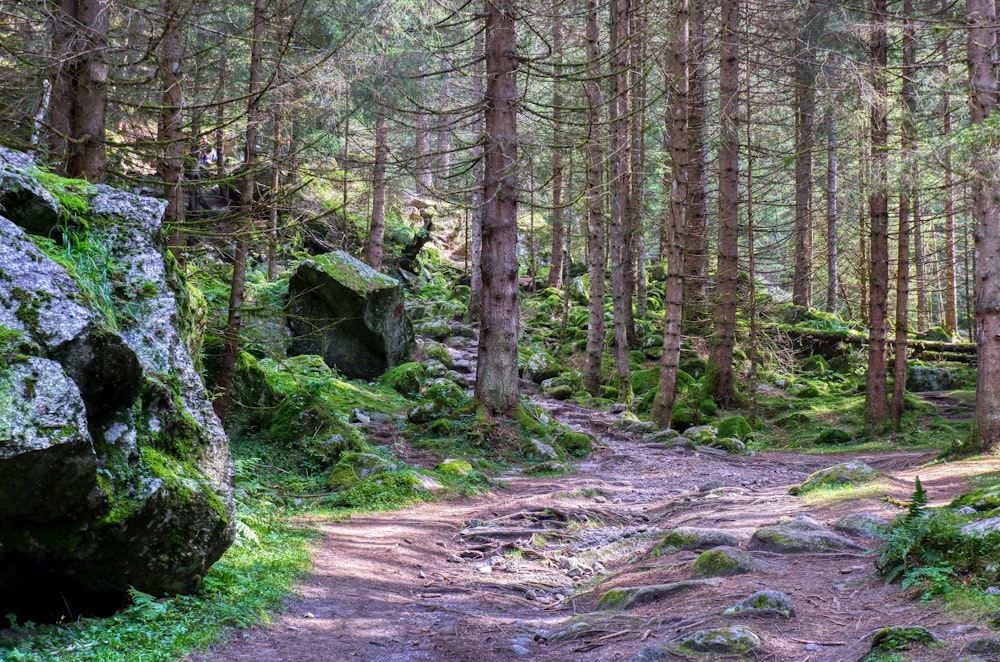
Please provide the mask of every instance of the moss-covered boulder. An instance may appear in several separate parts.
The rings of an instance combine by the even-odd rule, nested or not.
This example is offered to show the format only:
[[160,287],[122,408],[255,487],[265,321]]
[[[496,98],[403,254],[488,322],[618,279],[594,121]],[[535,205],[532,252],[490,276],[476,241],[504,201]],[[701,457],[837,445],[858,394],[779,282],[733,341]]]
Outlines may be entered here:
[[794,616],[794,608],[792,598],[785,593],[772,590],[763,590],[755,593],[740,602],[733,605],[724,610],[723,614],[730,615],[753,616],[779,616],[787,619]]
[[801,484],[790,489],[789,494],[800,495],[813,490],[824,487],[856,485],[869,482],[885,475],[866,463],[857,460],[845,463],[841,463],[813,473]]
[[444,344],[434,341],[426,341],[421,346],[421,355],[426,359],[432,359],[441,363],[450,369],[454,367],[452,355]]
[[324,478],[324,483],[328,488],[336,490],[343,490],[352,488],[360,482],[374,475],[396,471],[400,468],[398,463],[375,453],[350,451],[341,453],[338,461],[327,473]]
[[721,657],[740,657],[746,655],[763,643],[760,637],[750,629],[742,625],[729,627],[701,630],[687,634],[678,642],[677,647],[682,653],[698,655],[710,655],[712,660]]
[[736,535],[728,531],[720,529],[689,527],[682,526],[672,529],[665,534],[663,538],[652,550],[652,555],[659,556],[680,550],[703,549],[707,547],[717,547],[724,546],[734,548],[738,546],[738,539]]
[[376,271],[343,251],[337,251],[301,261],[289,283],[289,324],[294,336],[289,347],[289,354],[312,354],[322,356],[329,365],[350,378],[369,379],[377,377],[390,368],[405,362],[410,355],[414,339],[412,327],[405,314],[403,286],[399,281]]
[[425,369],[423,364],[415,362],[407,362],[393,368],[388,371],[382,376],[381,381],[403,395],[412,396],[420,392],[422,387],[425,374]]
[[913,392],[927,392],[951,390],[955,386],[951,371],[944,367],[915,364],[908,366],[906,386],[907,390]]
[[852,439],[850,433],[838,428],[828,428],[821,431],[814,439],[813,443],[820,446],[841,445],[850,443]]
[[177,324],[180,307],[174,287],[186,284],[165,256],[160,223],[164,202],[40,173],[27,157],[0,149],[0,344],[8,350],[0,361],[0,568],[0,609],[16,612],[27,596],[37,597],[51,586],[73,586],[96,595],[123,592],[130,586],[154,594],[191,591],[234,538],[233,486],[228,444]]
[[534,382],[540,384],[545,380],[556,376],[566,371],[566,367],[546,349],[536,345],[528,345],[519,349],[518,356],[518,370],[523,377],[529,378]]
[[849,551],[865,551],[867,548],[828,530],[820,523],[807,515],[794,518],[783,518],[773,525],[758,529],[752,536],[748,545],[748,549],[788,554]]
[[585,457],[592,452],[594,444],[594,438],[590,435],[586,433],[568,430],[565,430],[557,435],[554,442],[570,455],[577,457]]
[[980,512],[989,511],[1000,508],[1000,484],[995,484],[964,493],[953,500],[950,505],[954,508],[961,508],[967,506],[971,507]]
[[753,436],[753,430],[748,421],[743,416],[737,415],[728,417],[719,422],[718,427],[718,436],[726,438],[735,438],[741,441],[746,442],[751,440]]
[[752,572],[759,566],[748,552],[729,546],[719,546],[702,553],[694,562],[691,569],[694,575],[701,578],[720,577],[727,577]]

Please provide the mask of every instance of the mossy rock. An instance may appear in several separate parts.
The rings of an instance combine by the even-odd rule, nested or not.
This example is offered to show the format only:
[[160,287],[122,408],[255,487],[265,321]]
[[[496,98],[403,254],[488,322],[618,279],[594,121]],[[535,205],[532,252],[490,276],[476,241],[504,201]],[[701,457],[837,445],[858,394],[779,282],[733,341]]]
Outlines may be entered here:
[[602,594],[596,607],[597,610],[626,609],[662,600],[690,590],[718,585],[719,580],[714,578],[681,581],[658,585],[653,585],[636,588],[620,588],[612,589]]
[[434,401],[440,405],[442,410],[451,411],[456,411],[469,404],[471,398],[466,390],[451,380],[442,377],[431,380],[427,385],[424,395],[427,398]]
[[639,370],[632,373],[631,377],[633,392],[637,396],[642,395],[658,387],[661,373],[661,368],[659,366],[643,370]]
[[575,457],[585,457],[593,451],[594,439],[590,434],[573,431],[564,431],[556,437],[555,442],[567,453]]
[[366,452],[344,452],[337,463],[329,470],[324,478],[325,487],[336,490],[344,490],[353,487],[363,480],[378,474],[393,472],[399,469],[398,464],[377,454]]
[[817,354],[809,357],[801,365],[800,369],[804,372],[816,375],[824,375],[828,370],[828,365],[826,359],[821,355]]
[[471,476],[474,470],[471,464],[463,459],[455,458],[448,458],[435,467],[435,471],[443,475],[455,477],[466,477]]
[[748,421],[742,415],[735,415],[723,419],[718,425],[718,436],[725,438],[734,438],[744,442],[752,440],[753,436],[753,431]]
[[700,425],[687,428],[683,434],[690,439],[696,444],[703,445],[710,445],[716,440],[718,433],[717,428],[707,425]]
[[674,405],[671,420],[671,427],[679,431],[683,432],[689,428],[698,424],[701,420],[701,416],[700,412],[683,403],[678,403]]
[[761,645],[762,641],[758,635],[750,629],[744,626],[733,626],[733,627],[706,629],[689,634],[682,639],[677,646],[680,651],[685,654],[740,657],[745,655]]
[[643,352],[636,350],[630,350],[628,353],[628,361],[629,365],[632,370],[638,370],[646,362],[647,358]]
[[732,453],[741,454],[746,452],[746,446],[741,440],[731,437],[725,437],[719,436],[704,445]]
[[518,369],[522,376],[529,376],[534,382],[539,384],[545,380],[554,377],[566,371],[566,367],[546,349],[534,345],[530,345],[519,350],[518,355]]
[[925,628],[918,626],[893,626],[878,630],[873,636],[869,654],[863,658],[861,662],[873,662],[883,659],[887,655],[891,655],[900,651],[906,651],[916,648],[936,643],[940,640]]
[[416,334],[425,337],[440,341],[444,340],[452,335],[452,328],[448,321],[437,319],[432,320],[424,320],[414,325]]
[[427,427],[427,432],[432,435],[437,436],[447,436],[451,434],[454,427],[451,420],[447,418],[438,418],[438,419],[430,421]]
[[381,381],[401,394],[411,396],[416,395],[421,389],[425,375],[425,367],[421,363],[415,362],[408,362],[395,367],[391,369],[382,376]]
[[611,385],[601,385],[600,390],[600,394],[602,398],[613,401],[617,401],[619,397],[620,393],[619,389],[615,386]]
[[651,551],[651,556],[660,556],[682,550],[703,549],[707,547],[718,547],[722,546],[734,548],[739,544],[736,536],[730,532],[725,530],[682,526],[671,529]]
[[882,472],[861,461],[852,461],[845,463],[841,463],[813,473],[800,485],[789,489],[789,493],[793,495],[800,495],[816,489],[828,487],[856,485],[869,482],[885,475]]
[[816,384],[803,380],[797,380],[790,385],[788,389],[789,393],[799,398],[806,399],[821,397],[824,393]]
[[556,385],[546,388],[543,385],[543,391],[545,395],[555,400],[567,400],[573,397],[576,391],[573,387],[566,385]]
[[866,548],[827,530],[817,521],[805,515],[794,518],[783,517],[776,524],[758,529],[752,536],[748,544],[748,549],[787,554],[856,551],[866,551]]
[[450,369],[454,367],[452,357],[446,346],[439,342],[433,341],[426,341],[421,347],[421,355],[426,359],[432,359],[438,361]]
[[561,456],[557,449],[553,445],[534,439],[528,439],[521,444],[520,451],[521,456],[530,462],[541,462],[553,460],[561,460]]
[[956,338],[946,329],[937,325],[937,327],[932,327],[921,333],[915,334],[914,339],[948,343],[956,341]]
[[974,508],[977,512],[982,512],[994,510],[1000,507],[1000,485],[995,484],[990,486],[967,492],[955,498],[950,505],[953,508],[961,508],[967,506]]
[[792,598],[788,595],[782,592],[771,590],[763,590],[755,593],[740,602],[725,609],[723,613],[727,615],[758,616],[778,616],[788,619],[794,616],[794,608]]
[[408,422],[418,425],[426,424],[431,422],[445,414],[443,407],[438,403],[432,400],[426,400],[415,405],[407,411],[407,418]]
[[683,369],[679,369],[677,374],[676,383],[676,390],[678,393],[691,391],[697,386],[697,380],[692,375]]
[[350,488],[334,494],[324,500],[326,504],[337,507],[361,508],[369,510],[390,508],[403,506],[429,498],[436,491],[442,489],[441,485],[428,477],[411,470],[403,470],[377,474],[360,481]]
[[719,546],[702,553],[693,563],[691,569],[693,574],[700,578],[721,577],[726,577],[749,573],[756,569],[758,565],[750,554],[735,547],[727,546]]
[[692,377],[696,379],[701,377],[707,374],[707,361],[699,356],[682,360],[679,367],[679,368]]
[[845,431],[838,428],[829,428],[820,432],[815,438],[813,443],[816,445],[839,445],[851,443],[852,436]]

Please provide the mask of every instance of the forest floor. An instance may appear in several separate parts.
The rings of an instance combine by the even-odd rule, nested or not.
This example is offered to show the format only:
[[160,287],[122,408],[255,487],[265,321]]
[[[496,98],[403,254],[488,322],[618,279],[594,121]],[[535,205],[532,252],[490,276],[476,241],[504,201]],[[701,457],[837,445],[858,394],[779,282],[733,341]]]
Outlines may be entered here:
[[[559,421],[597,436],[601,445],[570,474],[550,477],[501,476],[502,485],[477,498],[423,503],[401,511],[370,514],[339,522],[313,522],[325,535],[314,555],[314,570],[274,625],[238,633],[227,645],[194,660],[271,662],[360,660],[376,662],[540,660],[600,661],[640,659],[687,659],[668,651],[672,643],[699,630],[737,625],[748,627],[762,639],[748,659],[805,662],[858,660],[868,652],[874,632],[886,626],[924,626],[945,643],[923,650],[914,660],[955,660],[966,642],[990,634],[981,624],[965,622],[875,576],[872,538],[851,538],[860,548],[834,553],[752,553],[757,569],[734,577],[682,585],[667,597],[626,609],[598,610],[598,598],[610,588],[661,585],[692,579],[691,564],[700,551],[675,551],[656,557],[648,553],[670,528],[682,526],[722,529],[735,535],[743,549],[753,532],[782,518],[806,515],[829,527],[850,513],[869,513],[890,521],[902,512],[898,502],[909,500],[918,474],[933,506],[946,504],[978,474],[1000,470],[1000,460],[929,464],[932,455],[914,450],[846,456],[770,452],[733,456],[709,449],[670,448],[623,432],[619,416],[563,402],[538,400]],[[812,471],[858,458],[890,474],[878,496],[807,503],[787,493]],[[793,617],[722,615],[725,608],[764,588],[784,592],[794,600]]]

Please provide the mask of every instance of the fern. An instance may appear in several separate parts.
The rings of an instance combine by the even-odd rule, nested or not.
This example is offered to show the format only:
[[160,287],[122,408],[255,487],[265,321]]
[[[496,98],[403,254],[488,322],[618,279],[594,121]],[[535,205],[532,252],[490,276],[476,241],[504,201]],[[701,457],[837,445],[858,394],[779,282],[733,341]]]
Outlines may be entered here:
[[168,608],[167,604],[159,601],[153,596],[147,593],[141,591],[133,587],[129,587],[128,592],[132,601],[133,605],[130,609],[142,620],[153,620],[166,613]]
[[927,494],[922,485],[918,475],[915,480],[914,492],[910,502],[907,507],[907,513],[904,519],[908,522],[923,516],[926,507],[929,501]]

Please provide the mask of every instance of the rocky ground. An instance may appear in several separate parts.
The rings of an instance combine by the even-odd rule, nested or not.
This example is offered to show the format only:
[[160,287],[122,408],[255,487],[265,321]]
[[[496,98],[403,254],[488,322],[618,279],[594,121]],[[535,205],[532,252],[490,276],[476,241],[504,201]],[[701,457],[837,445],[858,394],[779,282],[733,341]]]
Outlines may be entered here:
[[[274,626],[239,633],[229,645],[197,659],[219,661],[369,660],[373,662],[541,660],[594,660],[717,659],[725,655],[717,639],[746,648],[747,659],[806,662],[857,660],[869,650],[876,631],[888,626],[923,626],[942,642],[909,655],[922,660],[957,660],[968,643],[992,635],[982,624],[959,622],[875,576],[871,549],[878,543],[857,526],[858,515],[891,520],[902,511],[889,500],[874,498],[809,507],[787,491],[812,472],[849,459],[860,459],[889,474],[885,492],[903,501],[912,493],[914,476],[919,475],[933,505],[942,505],[964,489],[969,476],[1000,468],[1000,461],[925,465],[930,455],[903,451],[848,458],[786,453],[734,455],[706,447],[670,447],[623,423],[620,416],[556,401],[540,401],[557,420],[597,436],[601,446],[570,474],[552,477],[504,476],[502,485],[485,496],[457,501],[423,503],[407,510],[318,524],[327,535],[315,554],[315,570]],[[725,613],[726,609],[761,591],[782,592],[788,599],[756,612]],[[724,544],[722,567],[734,565],[740,574],[715,578],[719,563],[696,562],[705,548]],[[677,527],[684,527],[672,546],[657,547]],[[781,522],[798,531],[768,529]]]

